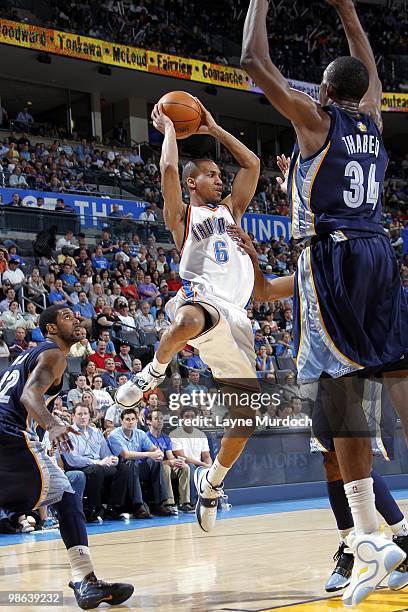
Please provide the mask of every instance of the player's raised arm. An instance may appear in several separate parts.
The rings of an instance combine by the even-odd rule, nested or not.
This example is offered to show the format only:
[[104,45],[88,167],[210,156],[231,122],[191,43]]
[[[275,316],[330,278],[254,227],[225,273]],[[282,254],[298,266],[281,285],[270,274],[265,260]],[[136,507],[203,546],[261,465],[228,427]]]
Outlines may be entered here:
[[169,117],[163,113],[162,105],[156,105],[152,112],[152,116],[154,127],[164,135],[160,162],[161,182],[164,201],[164,205],[163,214],[166,225],[172,233],[177,248],[180,250],[183,242],[186,207],[182,200],[182,194],[179,177],[178,164],[179,159],[176,135],[173,123]]
[[245,233],[243,229],[236,225],[230,225],[227,229],[228,234],[236,240],[241,248],[250,256],[253,265],[255,276],[254,289],[253,293],[255,300],[263,302],[274,301],[284,299],[292,296],[294,291],[294,274],[289,276],[281,277],[268,281],[263,274],[260,268],[256,250],[249,235]]
[[231,195],[225,203],[231,206],[232,212],[236,221],[240,222],[241,218],[252,199],[255,193],[259,178],[260,170],[260,160],[255,154],[236,138],[216,123],[212,116],[199,100],[197,100],[201,107],[202,111],[202,123],[197,134],[208,134],[214,137],[229,150],[240,166],[240,168],[234,180],[232,188]]
[[58,421],[48,410],[44,400],[44,395],[53,384],[59,382],[66,368],[66,360],[60,350],[47,350],[40,355],[36,366],[32,372],[25,386],[21,397],[21,401],[30,416],[44,429],[49,432],[49,438],[51,443],[55,443],[62,446],[62,450],[72,450],[72,444],[69,439],[68,432],[78,433]]
[[[289,83],[274,64],[270,57],[266,21],[268,6],[267,0],[251,0],[244,27],[241,60],[241,66],[262,89],[265,95],[277,110],[294,124],[295,128],[305,128],[312,132],[316,130],[327,130],[328,119],[311,97],[290,87]],[[276,24],[277,29],[281,28],[283,24]]]
[[380,81],[374,56],[370,43],[362,27],[353,2],[352,0],[325,0],[331,5],[335,6],[344,28],[350,51],[350,55],[358,59],[363,62],[367,69],[369,74],[369,86],[367,91],[361,101],[359,106],[361,111],[367,113],[371,114],[380,131],[382,131],[381,102],[382,92],[382,85]]

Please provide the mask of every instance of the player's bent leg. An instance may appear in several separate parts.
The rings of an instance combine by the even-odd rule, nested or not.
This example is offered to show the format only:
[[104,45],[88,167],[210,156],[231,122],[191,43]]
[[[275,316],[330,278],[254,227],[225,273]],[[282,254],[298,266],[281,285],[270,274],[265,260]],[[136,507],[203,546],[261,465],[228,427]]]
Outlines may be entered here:
[[128,599],[133,593],[134,589],[132,585],[124,583],[107,583],[96,578],[89,550],[85,518],[80,500],[74,493],[64,492],[61,500],[54,505],[58,515],[61,535],[67,550],[72,572],[72,581],[68,584],[74,591],[76,601],[81,609],[93,609],[103,602],[107,602],[112,605],[119,605]]
[[127,408],[135,405],[142,399],[143,395],[147,390],[152,389],[159,385],[164,380],[167,367],[173,357],[187,344],[189,340],[201,334],[205,327],[206,320],[204,311],[202,307],[198,305],[187,304],[179,308],[176,314],[173,322],[163,335],[160,341],[158,349],[152,361],[139,373],[131,377],[131,379],[119,388],[116,393],[116,402]]
[[245,414],[237,411],[230,411],[230,416],[232,423],[234,419],[239,418],[246,422],[246,425],[236,424],[229,427],[221,442],[221,447],[217,456],[212,466],[208,468],[199,467],[194,474],[194,481],[198,494],[198,499],[196,507],[196,515],[199,525],[203,531],[208,532],[213,530],[216,522],[218,501],[223,495],[223,481],[230,468],[233,466],[241,454],[248,440],[251,436],[256,428],[255,417],[253,413],[246,411]]

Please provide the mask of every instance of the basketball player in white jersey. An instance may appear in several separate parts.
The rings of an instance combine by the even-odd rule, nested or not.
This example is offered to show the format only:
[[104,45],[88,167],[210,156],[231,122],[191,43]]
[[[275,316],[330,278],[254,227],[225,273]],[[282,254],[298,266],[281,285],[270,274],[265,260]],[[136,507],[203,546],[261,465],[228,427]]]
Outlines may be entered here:
[[[255,192],[260,172],[260,162],[256,155],[234,137],[216,124],[212,116],[202,105],[202,123],[198,132],[218,139],[231,153],[241,167],[235,178],[230,195],[222,199],[223,187],[220,168],[211,160],[196,160],[188,162],[183,171],[183,180],[189,192],[190,202],[188,206],[183,203],[179,178],[176,134],[173,123],[163,112],[161,107],[156,105],[152,114],[154,125],[164,136],[160,163],[164,201],[164,219],[181,254],[180,270],[183,286],[165,308],[173,323],[162,337],[153,361],[131,380],[118,390],[116,400],[126,407],[140,401],[143,393],[161,383],[170,360],[188,343],[198,349],[202,360],[211,368],[213,377],[241,389],[257,390],[253,333],[244,308],[249,300],[253,289],[254,275],[251,259],[226,232],[227,226],[239,223]],[[222,483],[226,474],[240,455],[255,426],[231,428],[224,437],[217,457],[210,468],[199,468],[194,475],[199,496],[196,511],[199,526],[205,531],[211,531],[215,525],[218,498],[222,495]],[[234,406],[236,416],[252,417],[251,411]]]

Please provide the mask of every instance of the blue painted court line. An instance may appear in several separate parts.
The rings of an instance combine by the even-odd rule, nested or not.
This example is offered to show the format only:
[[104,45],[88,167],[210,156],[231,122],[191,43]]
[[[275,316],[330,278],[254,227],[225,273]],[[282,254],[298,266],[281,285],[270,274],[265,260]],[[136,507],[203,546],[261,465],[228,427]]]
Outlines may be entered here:
[[[329,502],[327,498],[311,498],[303,500],[283,501],[250,505],[235,506],[228,511],[223,511],[218,514],[218,520],[222,520],[287,512],[329,508]],[[178,516],[168,517],[156,517],[152,519],[132,519],[128,522],[107,520],[102,525],[96,524],[87,525],[88,535],[95,535],[113,532],[127,531],[196,522],[195,514],[179,514]],[[25,543],[34,543],[42,541],[57,540],[61,538],[58,530],[41,532],[33,532],[29,534],[0,534],[0,547]],[[393,491],[393,495],[396,500],[408,499],[408,489]]]

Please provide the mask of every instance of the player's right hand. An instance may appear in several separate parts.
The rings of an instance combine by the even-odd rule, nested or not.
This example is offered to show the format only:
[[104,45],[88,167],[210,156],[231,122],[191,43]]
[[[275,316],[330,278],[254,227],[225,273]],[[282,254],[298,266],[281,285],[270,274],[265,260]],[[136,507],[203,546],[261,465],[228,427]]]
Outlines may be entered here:
[[56,446],[61,451],[70,452],[74,448],[72,442],[69,437],[69,433],[72,433],[76,435],[80,435],[80,432],[65,424],[56,423],[52,425],[47,429],[49,436],[50,444]]
[[156,104],[154,107],[151,115],[155,129],[164,134],[167,127],[171,126],[175,127],[172,121],[164,112],[162,104]]
[[244,251],[253,259],[257,260],[257,253],[253,243],[249,236],[241,227],[237,225],[232,224],[227,227],[227,232],[230,237],[237,242],[238,246]]

